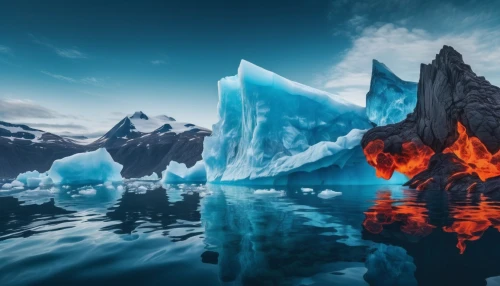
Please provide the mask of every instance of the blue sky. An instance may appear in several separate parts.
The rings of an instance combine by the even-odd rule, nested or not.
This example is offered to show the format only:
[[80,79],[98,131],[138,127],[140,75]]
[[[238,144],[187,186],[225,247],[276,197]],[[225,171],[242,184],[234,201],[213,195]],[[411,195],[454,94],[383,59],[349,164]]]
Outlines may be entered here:
[[340,95],[362,106],[369,86],[372,58],[380,60],[405,80],[418,81],[420,63],[429,63],[443,44],[453,45],[476,72],[495,84],[500,85],[500,1],[420,1],[415,0],[317,1],[29,1],[1,1],[0,14],[0,120],[28,124],[48,131],[84,134],[106,131],[127,114],[140,109],[149,115],[167,114],[179,120],[209,127],[217,121],[217,79],[236,74],[240,59],[245,59],[292,80]]

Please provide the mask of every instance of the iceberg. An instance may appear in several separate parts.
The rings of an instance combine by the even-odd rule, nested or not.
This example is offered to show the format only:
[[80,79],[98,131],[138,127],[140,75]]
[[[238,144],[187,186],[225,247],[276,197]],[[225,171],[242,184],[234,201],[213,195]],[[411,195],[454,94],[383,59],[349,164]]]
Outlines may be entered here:
[[[397,176],[390,182],[376,178],[375,173],[367,164],[359,143],[364,133],[373,126],[367,117],[365,108],[352,104],[339,97],[289,80],[246,61],[242,60],[237,75],[221,79],[218,83],[219,93],[218,115],[220,120],[213,126],[213,135],[205,138],[202,156],[205,163],[208,182],[274,185],[290,184],[297,175],[312,184],[327,184],[334,173],[347,184],[371,184],[404,183],[407,179],[403,176]],[[368,172],[361,183],[357,166]],[[345,182],[345,176],[354,180]]]
[[206,182],[206,178],[205,163],[201,161],[196,162],[195,165],[189,168],[183,163],[179,163],[175,161],[171,161],[167,167],[165,171],[162,172],[162,178],[161,183],[167,184],[170,183],[200,182]]
[[370,89],[366,97],[366,112],[369,120],[378,126],[382,126],[399,122],[405,119],[408,114],[412,113],[415,108],[417,101],[417,83],[413,82],[403,81],[398,77],[386,66],[383,63],[373,60],[372,76],[371,80]]
[[41,186],[48,186],[53,184],[52,180],[48,175],[47,173],[39,173],[39,172],[35,170],[33,171],[28,171],[24,173],[20,173],[17,177],[16,180],[23,183],[23,184],[29,188],[35,188]]
[[113,161],[112,157],[104,147],[91,152],[81,153],[70,156],[54,161],[48,173],[49,176],[55,184],[93,184],[109,182],[117,182],[123,180],[121,175],[122,165]]

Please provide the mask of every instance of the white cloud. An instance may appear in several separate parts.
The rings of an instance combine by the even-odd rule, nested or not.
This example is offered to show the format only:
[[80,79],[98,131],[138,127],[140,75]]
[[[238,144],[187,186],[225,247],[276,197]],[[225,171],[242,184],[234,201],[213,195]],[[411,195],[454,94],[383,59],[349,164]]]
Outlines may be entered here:
[[85,84],[96,85],[96,86],[101,84],[102,80],[100,79],[98,79],[94,77],[85,77],[80,80],[81,83]]
[[58,74],[54,74],[43,70],[40,72],[42,73],[53,78],[63,81],[71,83],[77,83],[89,85],[100,86],[101,86],[103,81],[104,80],[93,77],[87,77],[79,79],[77,79],[70,77]]
[[156,65],[161,65],[166,64],[166,61],[162,60],[153,60],[152,59],[151,64]]
[[85,54],[75,49],[65,49],[55,48],[53,47],[54,50],[59,56],[72,59],[86,59],[87,57]]
[[69,77],[57,74],[55,74],[45,71],[41,71],[41,73],[42,73],[49,76],[54,78],[60,80],[72,83],[76,83],[77,81],[76,79]]
[[11,49],[9,47],[2,45],[0,45],[0,54],[9,54],[11,53]]
[[0,98],[0,120],[7,120],[18,119],[33,118],[50,119],[55,118],[66,117],[57,112],[42,106],[30,100],[14,99],[4,99]]
[[478,30],[469,33],[435,36],[421,29],[409,29],[396,26],[392,24],[387,24],[380,26],[372,26],[364,29],[359,36],[354,38],[352,47],[345,52],[340,62],[333,67],[322,81],[323,87],[343,96],[348,100],[360,105],[365,105],[365,96],[369,89],[372,65],[372,60],[376,59],[387,65],[396,75],[405,80],[418,81],[421,63],[430,63],[444,45],[450,45],[463,55],[464,61],[479,75],[483,75],[493,83],[500,83],[500,31]]
[[45,39],[40,39],[31,34],[29,34],[30,36],[33,40],[33,42],[46,47],[50,49],[55,52],[55,53],[61,57],[72,59],[85,59],[89,57],[84,53],[75,48],[60,48],[55,46],[47,40]]

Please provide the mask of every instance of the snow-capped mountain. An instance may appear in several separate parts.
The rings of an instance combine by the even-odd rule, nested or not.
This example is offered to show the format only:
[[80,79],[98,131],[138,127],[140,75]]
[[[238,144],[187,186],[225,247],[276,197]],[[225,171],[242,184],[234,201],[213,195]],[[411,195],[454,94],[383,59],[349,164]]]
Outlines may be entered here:
[[30,170],[47,170],[51,165],[54,160],[85,151],[84,147],[75,143],[71,140],[51,133],[36,129],[31,128],[28,126],[20,124],[13,124],[0,121],[0,177],[13,177],[22,172]]
[[31,128],[25,125],[13,124],[0,121],[0,178],[11,178],[22,172],[36,170],[43,172],[48,170],[54,160],[78,153],[95,150],[102,147],[106,148],[115,161],[123,165],[122,176],[128,178],[149,175],[153,172],[161,173],[172,160],[191,166],[201,159],[204,137],[209,136],[211,131],[193,124],[176,121],[174,118],[163,115],[150,117],[141,112],[137,112],[124,118],[103,136],[89,144],[89,139],[82,139],[70,138]]
[[185,163],[188,167],[194,165],[197,161],[201,160],[201,155],[203,148],[203,141],[205,137],[210,135],[211,131],[205,128],[189,123],[179,122],[171,117],[163,115],[150,117],[140,111],[128,116],[127,116],[117,123],[113,128],[100,138],[86,147],[90,149],[94,149],[105,147],[111,155],[115,161],[123,165],[122,175],[125,177],[140,177],[155,172],[159,173],[164,170],[170,161],[174,160],[178,162]]

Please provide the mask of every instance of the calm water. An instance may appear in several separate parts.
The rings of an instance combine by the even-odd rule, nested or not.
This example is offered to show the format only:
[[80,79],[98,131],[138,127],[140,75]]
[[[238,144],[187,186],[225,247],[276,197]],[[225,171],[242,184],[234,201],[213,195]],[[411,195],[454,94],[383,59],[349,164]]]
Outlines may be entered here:
[[86,187],[64,187],[45,190],[0,191],[0,285],[295,285],[487,285],[500,285],[500,273],[500,204],[495,200],[475,194],[451,195],[445,192],[419,192],[398,187],[362,186],[333,186],[329,188],[344,194],[327,200],[318,198],[317,194],[326,188],[314,188],[314,192],[303,192],[300,187],[280,189],[272,194],[255,194],[256,188],[206,185],[174,185],[162,187],[153,183],[129,182],[123,186],[94,186],[95,194]]

